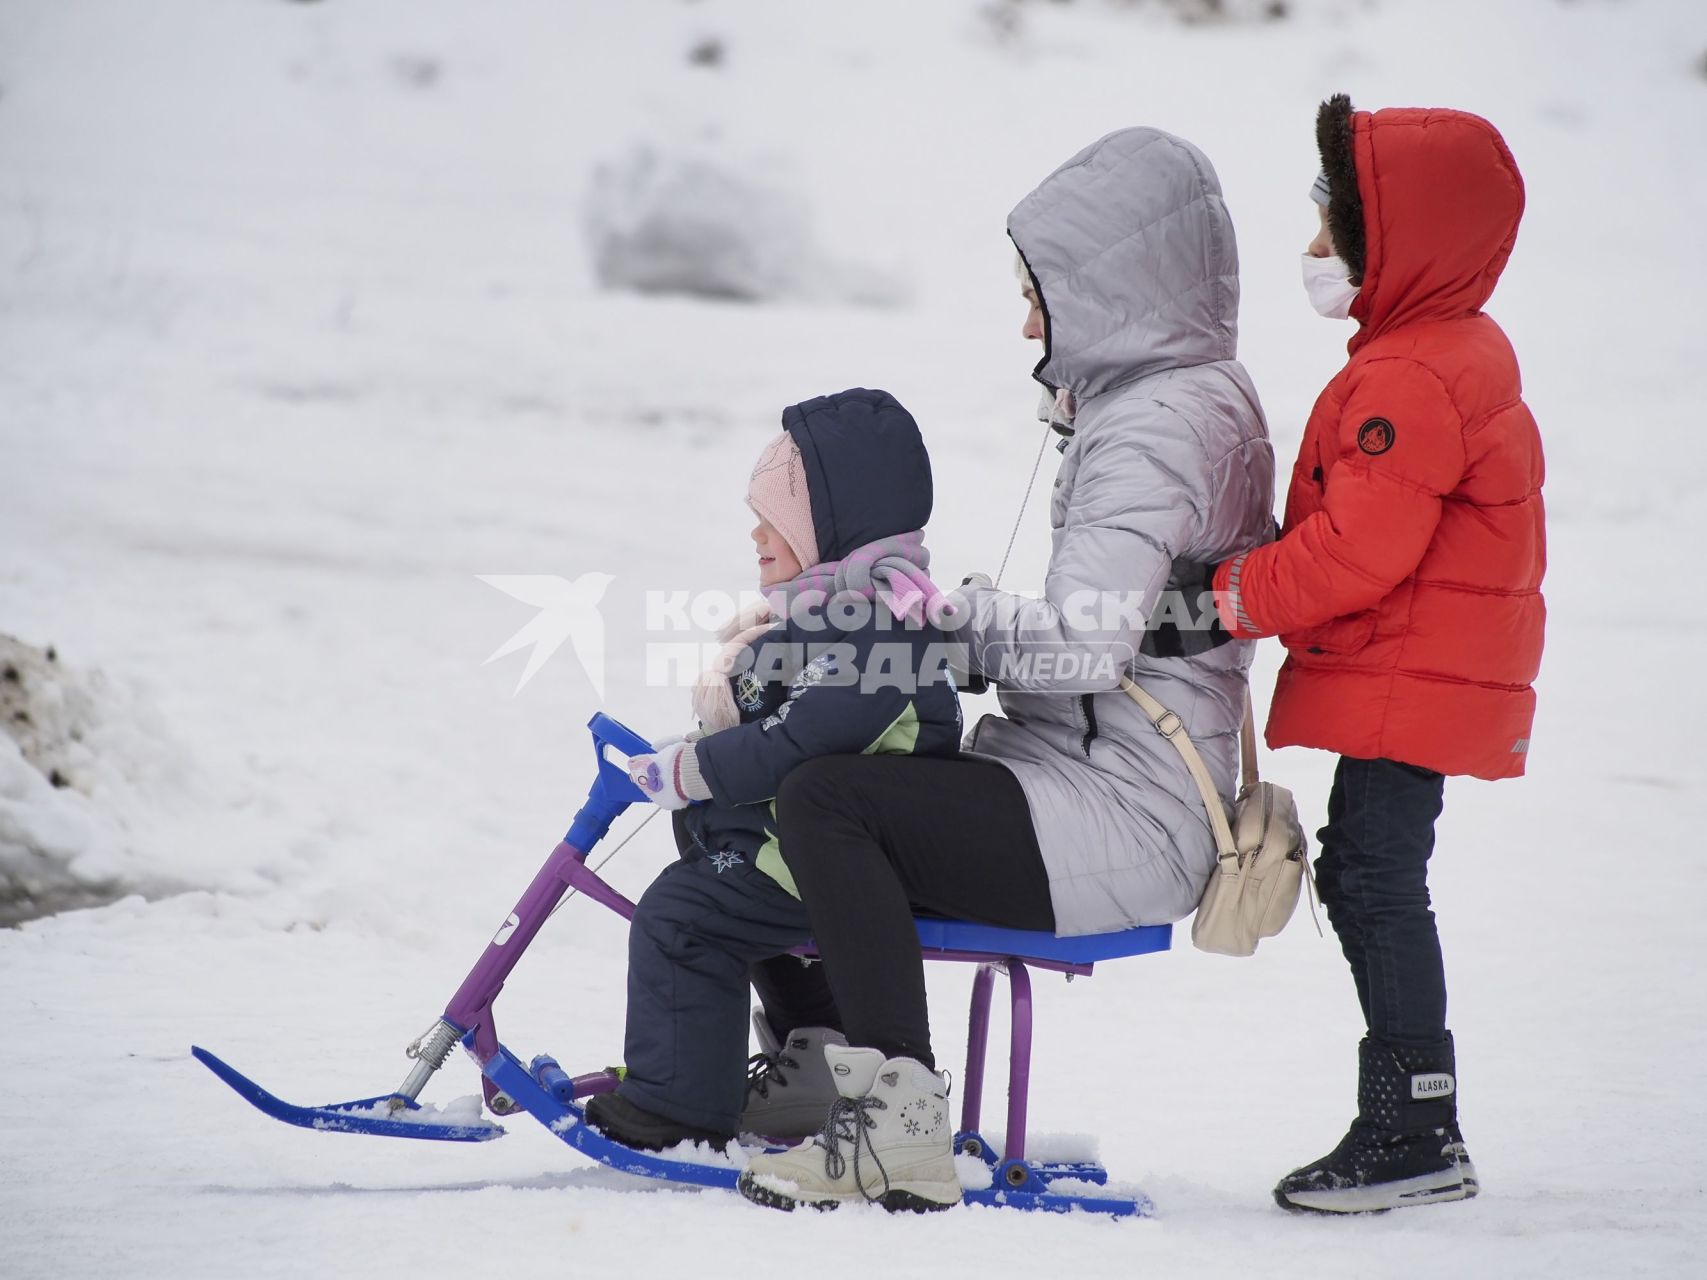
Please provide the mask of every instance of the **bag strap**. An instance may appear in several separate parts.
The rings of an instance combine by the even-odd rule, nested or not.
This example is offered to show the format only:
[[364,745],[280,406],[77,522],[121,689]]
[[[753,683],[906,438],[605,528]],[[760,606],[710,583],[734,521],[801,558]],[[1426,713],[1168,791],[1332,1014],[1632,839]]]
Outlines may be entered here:
[[[1122,675],[1121,688],[1136,701],[1160,733],[1176,746],[1199,789],[1215,835],[1221,859],[1232,856],[1237,866],[1238,852],[1218,794],[1197,751],[1178,716],[1168,710],[1127,676]],[[1247,685],[1244,701],[1244,715],[1241,730],[1241,758],[1242,776],[1240,796],[1250,793],[1260,782],[1257,765],[1253,708]],[[1304,857],[1302,866],[1312,920],[1320,937],[1323,933],[1316,912],[1316,887],[1309,861]]]
[[[1221,858],[1233,857],[1237,861],[1237,849],[1222,801],[1202,759],[1179,717],[1145,691],[1128,676],[1122,675],[1120,686],[1141,708],[1157,730],[1176,747],[1200,792]],[[1242,732],[1244,761],[1250,775],[1247,785],[1255,785],[1254,743],[1251,733],[1252,715],[1247,688],[1244,728]]]
[[1253,709],[1247,682],[1244,697],[1244,711],[1241,732],[1241,757],[1242,777],[1239,794],[1243,795],[1255,789],[1260,780]]

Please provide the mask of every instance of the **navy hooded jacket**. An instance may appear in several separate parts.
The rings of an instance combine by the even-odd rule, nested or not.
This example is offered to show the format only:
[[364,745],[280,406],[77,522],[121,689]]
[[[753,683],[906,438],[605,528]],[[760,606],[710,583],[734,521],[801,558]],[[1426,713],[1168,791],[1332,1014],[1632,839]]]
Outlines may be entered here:
[[[696,758],[713,800],[686,810],[687,829],[702,851],[744,854],[791,893],[796,892],[778,843],[773,802],[784,776],[803,761],[820,755],[885,753],[955,755],[961,738],[960,706],[946,663],[948,637],[929,623],[902,623],[881,602],[871,601],[857,624],[844,630],[833,606],[793,611],[748,645],[756,664],[738,663],[730,682],[742,723],[696,742]],[[887,392],[856,389],[791,406],[782,423],[800,450],[818,544],[824,563],[839,560],[868,543],[922,529],[932,510],[932,485],[928,455],[913,417]]]

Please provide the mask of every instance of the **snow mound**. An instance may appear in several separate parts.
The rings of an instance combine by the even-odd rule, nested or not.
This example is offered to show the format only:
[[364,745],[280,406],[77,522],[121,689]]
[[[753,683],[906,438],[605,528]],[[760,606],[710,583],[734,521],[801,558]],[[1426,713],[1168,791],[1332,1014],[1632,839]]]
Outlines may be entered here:
[[132,843],[122,816],[128,795],[160,786],[170,753],[148,710],[110,684],[99,672],[80,672],[64,666],[53,648],[38,649],[0,634],[0,927],[56,911],[110,902],[131,892],[162,893],[179,888],[158,877],[136,874],[130,853]]
[[983,1160],[978,1157],[962,1153],[954,1156],[954,1162],[957,1174],[964,1190],[973,1191],[988,1190],[994,1183],[993,1171]]
[[895,307],[907,301],[907,287],[899,273],[878,266],[834,260],[816,244],[811,208],[797,187],[775,176],[777,165],[756,160],[738,162],[639,145],[595,167],[583,212],[583,224],[597,282],[606,289],[746,302],[798,300]]

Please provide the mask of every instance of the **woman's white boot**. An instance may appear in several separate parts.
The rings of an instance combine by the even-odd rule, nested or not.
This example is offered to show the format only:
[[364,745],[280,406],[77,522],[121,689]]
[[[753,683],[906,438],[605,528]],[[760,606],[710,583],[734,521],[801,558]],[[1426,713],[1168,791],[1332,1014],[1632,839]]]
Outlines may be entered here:
[[959,1204],[962,1194],[952,1154],[953,1130],[946,1079],[910,1057],[886,1059],[880,1050],[830,1044],[823,1049],[840,1096],[830,1106],[823,1132],[790,1151],[754,1156],[738,1182],[741,1193],[754,1202],[788,1211],[800,1205],[831,1209],[845,1201],[871,1201],[891,1211],[935,1211]]

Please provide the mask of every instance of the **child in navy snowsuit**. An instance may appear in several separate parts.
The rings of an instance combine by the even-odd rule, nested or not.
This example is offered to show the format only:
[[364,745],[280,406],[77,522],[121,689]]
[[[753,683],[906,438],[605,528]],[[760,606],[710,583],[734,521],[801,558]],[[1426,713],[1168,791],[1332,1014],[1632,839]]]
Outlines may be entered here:
[[[954,755],[961,737],[960,711],[948,666],[948,638],[934,623],[942,599],[928,577],[922,533],[933,503],[929,458],[913,417],[884,391],[853,390],[792,406],[753,472],[747,499],[760,520],[753,532],[766,608],[753,611],[725,630],[721,663],[701,678],[693,698],[700,731],[631,762],[631,776],[660,806],[677,810],[681,859],[664,870],[639,901],[630,931],[625,1077],[617,1092],[590,1100],[586,1120],[608,1136],[636,1148],[657,1149],[690,1139],[722,1144],[741,1130],[748,1094],[746,1063],[750,980],[760,986],[774,1029],[785,1044],[799,1023],[787,1009],[787,974],[802,964],[788,952],[809,940],[811,930],[778,839],[773,801],[783,779],[798,763],[822,755],[888,753]],[[827,1022],[835,1013],[823,1006],[800,1017]]]

